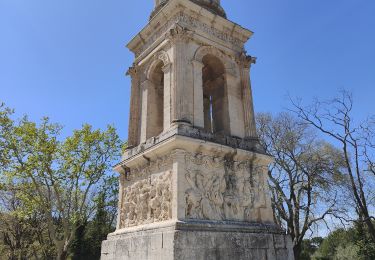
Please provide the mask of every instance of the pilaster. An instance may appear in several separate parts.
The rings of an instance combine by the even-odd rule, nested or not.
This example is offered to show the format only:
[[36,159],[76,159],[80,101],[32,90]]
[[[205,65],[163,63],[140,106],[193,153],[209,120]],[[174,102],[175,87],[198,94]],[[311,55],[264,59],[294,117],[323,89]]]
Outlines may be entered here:
[[129,68],[127,75],[131,75],[131,96],[130,115],[128,135],[128,145],[129,147],[133,147],[139,144],[140,120],[140,101],[141,97],[140,88],[140,79],[138,70],[139,69],[135,66]]
[[173,53],[173,79],[171,95],[172,99],[172,110],[171,114],[172,122],[178,123],[179,122],[192,123],[193,121],[192,114],[190,110],[190,107],[193,102],[193,95],[189,95],[193,92],[186,83],[188,82],[186,70],[189,65],[186,53],[187,44],[191,36],[191,32],[180,26],[181,25],[176,24],[168,33],[168,38],[172,45]]
[[256,128],[255,115],[254,110],[252,93],[250,77],[250,69],[252,64],[256,62],[256,58],[249,56],[244,55],[246,54],[241,54],[240,61],[239,63],[240,67],[242,86],[243,103],[244,111],[245,135],[246,138],[257,138]]
[[162,70],[164,74],[164,117],[163,122],[164,120],[163,126],[164,124],[164,130],[169,129],[171,125],[172,121],[172,114],[171,116],[172,110],[171,102],[172,96],[172,69],[172,65],[173,64],[169,63],[165,65],[164,65],[162,69]]
[[141,107],[141,121],[140,138],[140,142],[143,143],[147,140],[148,136],[148,130],[149,124],[148,119],[149,107],[148,103],[151,102],[149,98],[150,91],[152,82],[148,80],[145,80],[141,85],[142,98]]
[[194,90],[194,100],[193,104],[194,110],[194,116],[193,125],[196,127],[205,128],[204,123],[205,121],[203,113],[204,109],[203,91],[202,70],[204,66],[203,62],[198,61],[194,60],[192,62],[193,68]]
[[183,184],[184,183],[183,179],[185,175],[186,164],[185,159],[185,151],[181,149],[175,149],[171,154],[173,162],[173,182],[172,184],[174,196],[172,203],[172,219],[181,220],[185,218],[185,196],[184,192],[185,188]]

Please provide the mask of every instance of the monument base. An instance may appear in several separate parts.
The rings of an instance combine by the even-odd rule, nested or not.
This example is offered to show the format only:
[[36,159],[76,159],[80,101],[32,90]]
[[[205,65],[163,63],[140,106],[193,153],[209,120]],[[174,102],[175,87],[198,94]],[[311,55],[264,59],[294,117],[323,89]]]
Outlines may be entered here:
[[274,225],[254,224],[239,222],[233,222],[189,221],[187,222],[167,222],[122,230],[116,232],[109,235],[107,240],[103,242],[102,247],[101,259],[105,260],[220,260],[294,260],[291,239],[284,232]]

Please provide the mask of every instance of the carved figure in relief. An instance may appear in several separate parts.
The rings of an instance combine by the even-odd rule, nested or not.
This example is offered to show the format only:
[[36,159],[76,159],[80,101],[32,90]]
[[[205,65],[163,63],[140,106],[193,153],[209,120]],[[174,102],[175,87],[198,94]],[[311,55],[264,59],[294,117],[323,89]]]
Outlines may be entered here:
[[157,196],[156,188],[154,187],[153,187],[150,192],[150,209],[151,209],[149,213],[150,213],[149,219],[154,219],[155,217],[160,215],[161,211],[161,201],[159,197],[160,196]]
[[[196,156],[188,160],[192,169],[186,169],[186,179],[189,187],[186,191],[186,217],[193,219],[222,220],[228,220],[251,221],[251,214],[254,207],[255,198],[260,199],[255,194],[261,187],[254,187],[253,174],[259,174],[253,171],[249,164],[237,164],[233,162],[229,163],[220,162],[206,158],[200,158]],[[199,170],[204,165],[205,171]]]
[[223,213],[223,205],[224,201],[223,194],[226,188],[226,184],[224,178],[224,171],[211,172],[207,173],[203,173],[197,170],[187,170],[186,178],[191,187],[186,193],[186,198],[188,215],[193,218],[198,218],[213,219],[222,220],[224,216]]
[[171,179],[172,173],[168,171],[157,176],[153,176],[148,179],[141,180],[124,189],[123,194],[123,206],[120,214],[121,228],[130,227],[138,225],[162,221],[167,220],[171,218],[171,201],[172,197],[171,188]]

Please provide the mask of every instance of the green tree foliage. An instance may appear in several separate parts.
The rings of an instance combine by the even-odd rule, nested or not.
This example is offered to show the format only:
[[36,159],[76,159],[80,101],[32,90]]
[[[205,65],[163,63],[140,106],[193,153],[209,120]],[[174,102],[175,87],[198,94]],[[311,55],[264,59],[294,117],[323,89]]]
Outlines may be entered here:
[[311,260],[312,255],[318,250],[322,243],[324,239],[321,237],[315,237],[311,239],[304,239],[302,243],[301,250],[300,260]]
[[367,226],[362,223],[364,222],[357,222],[354,227],[347,229],[338,229],[329,234],[329,235],[322,243],[317,252],[313,255],[311,259],[322,260],[371,260],[375,259],[375,245],[372,241],[371,236],[367,229]]
[[25,186],[21,184],[16,184],[8,183],[0,189],[0,245],[2,255],[7,255],[8,259],[53,259],[55,254],[54,245],[49,233],[45,218],[39,209],[35,208],[31,213],[27,214],[24,213],[24,205],[22,200],[18,198],[19,190],[24,188]]
[[333,259],[336,253],[336,251],[339,247],[343,248],[351,244],[351,240],[354,234],[353,230],[346,231],[345,229],[338,229],[330,234],[323,242],[316,255],[323,259]]
[[50,123],[49,118],[44,118],[38,125],[25,117],[17,121],[12,119],[13,111],[2,105],[0,109],[0,176],[1,189],[5,192],[9,192],[8,188],[12,185],[17,185],[14,196],[21,206],[13,209],[6,208],[0,204],[1,214],[9,216],[16,216],[20,219],[30,220],[36,213],[45,224],[45,230],[40,231],[52,241],[57,259],[66,259],[77,233],[84,223],[88,223],[98,213],[96,201],[100,192],[105,191],[113,192],[113,175],[111,171],[111,165],[118,160],[121,153],[122,144],[113,126],[108,126],[106,130],[93,130],[90,125],[84,125],[81,129],[74,131],[72,135],[64,139],[61,136],[62,127],[57,124]]
[[96,213],[93,219],[92,219],[86,223],[83,223],[76,231],[75,237],[71,251],[71,256],[72,260],[91,260],[100,259],[101,243],[106,238],[109,233],[114,231],[114,216],[116,215],[110,212],[112,211],[107,208],[111,206],[109,205],[106,197],[106,193],[101,192],[96,200]]

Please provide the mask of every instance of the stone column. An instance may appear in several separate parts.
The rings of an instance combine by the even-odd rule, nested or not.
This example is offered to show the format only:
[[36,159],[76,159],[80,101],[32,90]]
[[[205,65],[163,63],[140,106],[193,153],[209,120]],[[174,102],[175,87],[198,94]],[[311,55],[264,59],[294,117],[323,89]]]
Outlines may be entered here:
[[203,63],[195,60],[192,61],[193,67],[194,91],[194,103],[193,101],[194,117],[193,124],[194,126],[204,128],[205,126],[204,109],[203,90],[202,72],[204,65]]
[[140,143],[142,143],[146,141],[148,137],[148,115],[149,109],[148,102],[150,102],[149,97],[149,92],[152,85],[152,82],[148,80],[145,80],[141,85],[142,98],[141,111],[141,120],[140,139]]
[[210,112],[211,106],[211,101],[209,95],[207,98],[207,96],[203,98],[204,114],[204,128],[206,131],[211,132],[212,130],[212,125],[211,110]]
[[123,190],[125,186],[125,174],[127,173],[122,173],[120,174],[119,183],[119,193],[118,197],[119,199],[118,204],[117,217],[117,221],[116,230],[118,230],[122,228],[121,223],[121,215],[123,207]]
[[256,138],[257,136],[256,130],[256,126],[254,110],[252,93],[250,77],[250,69],[252,64],[256,62],[256,58],[250,57],[252,56],[247,56],[243,54],[240,59],[240,66],[242,86],[243,100],[244,111],[245,133],[245,138]]
[[140,92],[140,87],[139,82],[140,84],[138,69],[134,66],[129,68],[127,75],[131,75],[131,102],[129,122],[128,139],[128,144],[129,148],[133,147],[138,145],[140,140],[139,141],[140,113],[140,97],[141,99]]
[[261,166],[260,175],[260,183],[262,187],[260,190],[261,194],[262,192],[263,200],[263,204],[260,209],[260,216],[262,223],[269,223],[274,224],[274,218],[270,193],[267,191],[270,191],[270,188],[268,184],[268,170],[269,172],[268,164],[265,164],[262,168]]
[[172,219],[185,219],[185,210],[186,212],[185,205],[186,204],[185,197],[185,192],[186,188],[184,184],[185,182],[186,166],[186,162],[185,158],[186,152],[180,149],[177,149],[171,152],[171,156],[173,160],[173,165],[172,188],[173,196],[172,205]]
[[172,120],[171,117],[171,86],[172,80],[171,69],[172,65],[171,64],[167,64],[162,68],[164,75],[164,120],[163,125],[164,130],[169,129],[171,125]]
[[244,110],[242,102],[242,91],[241,80],[240,82],[238,72],[234,70],[226,73],[226,81],[228,88],[227,87],[228,106],[230,122],[230,134],[237,137],[241,138],[245,138],[245,131],[244,114],[243,110]]
[[186,54],[187,43],[189,39],[189,32],[184,28],[177,24],[174,28],[170,30],[168,37],[172,44],[173,52],[173,79],[171,95],[172,95],[172,111],[171,116],[172,122],[176,123],[181,122],[192,123],[194,118],[191,118],[189,111],[189,107],[193,101],[193,99],[189,99],[190,96],[189,89],[186,83],[187,82],[186,73],[186,68],[188,65]]
[[[214,103],[213,104],[213,119],[214,123],[213,128],[215,132],[219,126],[221,132],[227,135],[232,135],[232,125],[231,114],[230,116],[231,110],[229,100],[229,89],[232,83],[228,73],[224,73],[223,75],[217,78],[211,83],[216,86],[212,88],[217,90],[212,93]],[[219,125],[216,124],[219,123]]]

